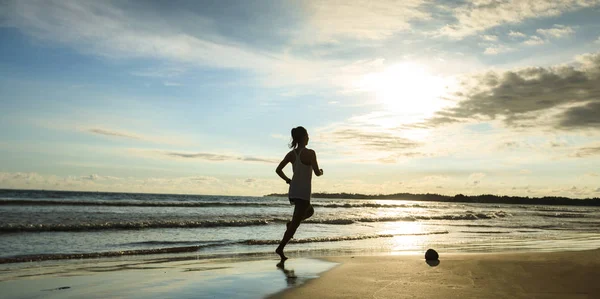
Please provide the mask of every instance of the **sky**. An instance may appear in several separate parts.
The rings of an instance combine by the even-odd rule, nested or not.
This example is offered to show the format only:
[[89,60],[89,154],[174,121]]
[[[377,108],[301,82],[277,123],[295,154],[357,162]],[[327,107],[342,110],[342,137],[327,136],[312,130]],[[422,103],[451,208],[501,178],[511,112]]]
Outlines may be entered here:
[[[325,176],[313,177],[313,192],[390,193],[488,194],[530,196],[600,197],[600,0],[329,1],[325,0],[287,1],[54,1],[0,0],[0,188],[236,195],[258,195],[287,192],[287,185],[274,172],[279,161],[287,154],[291,128],[304,125]],[[289,164],[283,171],[292,176]]]

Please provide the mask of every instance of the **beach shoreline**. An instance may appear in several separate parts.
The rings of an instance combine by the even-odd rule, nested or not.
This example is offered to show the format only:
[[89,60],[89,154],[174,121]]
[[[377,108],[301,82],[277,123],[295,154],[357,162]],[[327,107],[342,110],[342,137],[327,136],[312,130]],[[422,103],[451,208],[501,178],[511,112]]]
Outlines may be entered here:
[[94,298],[109,297],[144,298],[160,298],[164,297],[195,298],[227,297],[232,298],[338,298],[599,298],[600,288],[594,281],[600,270],[600,249],[592,250],[548,252],[448,253],[441,252],[439,265],[427,264],[421,254],[358,253],[354,254],[298,256],[294,255],[285,264],[285,268],[276,268],[277,259],[264,256],[221,259],[196,259],[192,256],[158,256],[89,259],[4,264],[0,272],[0,292],[11,298],[60,298],[64,296]]

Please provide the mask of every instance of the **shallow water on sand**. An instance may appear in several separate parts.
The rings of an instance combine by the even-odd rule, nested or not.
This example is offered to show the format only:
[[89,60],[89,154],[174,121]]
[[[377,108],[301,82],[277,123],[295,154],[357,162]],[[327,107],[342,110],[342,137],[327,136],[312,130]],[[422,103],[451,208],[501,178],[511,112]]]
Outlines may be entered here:
[[287,261],[284,268],[278,268],[273,260],[203,260],[185,259],[181,260],[164,258],[162,259],[128,260],[117,260],[105,259],[101,261],[71,262],[48,262],[42,267],[21,267],[17,270],[0,273],[0,293],[7,298],[178,298],[262,298],[290,287],[301,285],[308,280],[316,277],[337,264],[320,260],[303,258]]

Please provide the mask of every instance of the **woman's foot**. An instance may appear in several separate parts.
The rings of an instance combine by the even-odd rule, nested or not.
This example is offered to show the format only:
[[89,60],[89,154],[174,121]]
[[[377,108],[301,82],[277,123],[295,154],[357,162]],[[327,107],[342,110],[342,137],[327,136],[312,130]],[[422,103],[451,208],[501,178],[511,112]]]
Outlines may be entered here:
[[276,253],[280,256],[281,262],[283,262],[288,259],[284,254],[283,249],[279,248],[277,248],[275,252]]

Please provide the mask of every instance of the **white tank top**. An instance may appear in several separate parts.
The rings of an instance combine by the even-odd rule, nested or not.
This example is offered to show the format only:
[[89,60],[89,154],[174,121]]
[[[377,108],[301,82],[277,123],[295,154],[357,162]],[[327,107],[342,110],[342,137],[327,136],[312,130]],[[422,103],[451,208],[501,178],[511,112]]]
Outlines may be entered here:
[[300,155],[304,148],[302,148],[297,154],[295,150],[291,150],[293,151],[296,157],[293,166],[293,175],[291,183],[290,181],[289,191],[288,195],[290,199],[294,198],[297,199],[310,200],[311,194],[311,190],[312,168],[310,165],[306,165],[301,162]]

